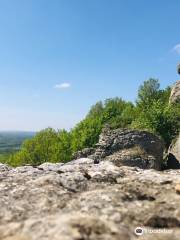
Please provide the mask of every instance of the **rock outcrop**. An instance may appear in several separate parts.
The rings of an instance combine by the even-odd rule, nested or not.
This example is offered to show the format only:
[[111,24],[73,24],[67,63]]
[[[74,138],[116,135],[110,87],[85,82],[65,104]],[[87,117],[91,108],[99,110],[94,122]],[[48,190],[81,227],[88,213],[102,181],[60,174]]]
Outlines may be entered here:
[[180,133],[179,136],[175,139],[174,140],[170,146],[168,151],[169,155],[168,160],[168,168],[180,168]]
[[[151,169],[145,170],[135,167],[121,166],[117,166],[112,162],[105,160],[96,165],[92,159],[85,158],[72,161],[66,164],[57,164],[45,163],[37,167],[26,166],[14,168],[1,164],[0,169],[0,240],[121,240],[131,240],[140,239],[147,240],[156,239],[163,240],[167,239],[176,240],[180,239],[180,170],[174,170],[158,171]],[[142,227],[144,231],[143,236],[137,237],[133,230],[138,227]],[[156,233],[161,230],[163,233]]]
[[180,103],[180,80],[176,82],[173,87],[171,91],[171,93],[169,101],[171,104],[178,103]]
[[[170,168],[176,169],[180,168],[180,129],[179,131],[179,135],[174,139],[169,147],[168,152],[168,156],[167,167]],[[180,104],[180,80],[176,82],[171,91],[171,93],[169,101],[170,104]],[[177,68],[178,74],[180,74],[180,63]]]
[[[163,142],[156,136],[148,132],[144,131],[135,130],[129,129],[120,129],[112,130],[105,128],[100,136],[98,144],[97,143],[93,154],[87,155],[89,154],[84,155],[89,151],[87,149],[77,153],[78,157],[88,157],[93,159],[97,162],[104,160],[108,160],[113,162],[119,166],[123,165],[132,166],[136,166],[144,169],[153,168],[157,170],[161,170],[162,168],[163,151],[164,147]],[[89,153],[94,151],[90,148]]]
[[91,155],[95,153],[95,148],[84,148],[84,149],[75,153],[74,152],[73,159],[86,158]]

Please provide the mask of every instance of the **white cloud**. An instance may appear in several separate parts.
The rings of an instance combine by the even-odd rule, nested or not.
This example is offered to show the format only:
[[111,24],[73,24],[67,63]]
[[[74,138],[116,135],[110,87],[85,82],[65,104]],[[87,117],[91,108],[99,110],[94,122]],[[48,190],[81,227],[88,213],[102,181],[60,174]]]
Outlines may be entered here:
[[66,89],[71,87],[71,84],[69,83],[64,82],[66,83],[57,84],[53,87],[56,89]]
[[177,53],[180,54],[180,44],[178,44],[174,46],[172,50]]
[[35,99],[36,99],[40,98],[40,94],[38,93],[34,93],[33,95],[32,93],[32,98]]

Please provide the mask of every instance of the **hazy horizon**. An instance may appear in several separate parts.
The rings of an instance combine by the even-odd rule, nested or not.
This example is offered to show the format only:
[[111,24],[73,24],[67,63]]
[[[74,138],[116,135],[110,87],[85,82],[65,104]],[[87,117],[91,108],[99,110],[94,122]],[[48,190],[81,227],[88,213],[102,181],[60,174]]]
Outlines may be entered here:
[[3,133],[32,133],[32,134],[37,132],[38,131],[34,131],[20,130],[0,130],[0,134]]
[[137,89],[142,82],[150,77],[159,78],[162,88],[174,83],[178,78],[176,71],[176,66],[180,60],[179,14],[180,8],[180,1],[176,0],[172,1],[148,1],[141,0],[137,2],[130,0],[124,1],[97,0],[86,1],[80,0],[74,1],[56,0],[50,1],[46,0],[14,1],[0,1],[0,27],[1,31],[0,46],[0,109],[1,113],[0,124],[0,131],[38,131],[49,126],[58,129],[70,129],[85,116],[91,106],[100,100],[117,96],[127,100],[134,101],[137,95]]

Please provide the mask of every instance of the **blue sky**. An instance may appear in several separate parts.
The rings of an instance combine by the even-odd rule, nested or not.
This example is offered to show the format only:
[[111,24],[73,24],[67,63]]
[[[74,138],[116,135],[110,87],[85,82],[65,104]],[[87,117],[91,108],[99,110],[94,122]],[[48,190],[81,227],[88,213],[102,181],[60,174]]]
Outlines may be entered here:
[[56,128],[71,128],[86,115],[91,105],[97,101],[112,97],[118,96],[128,100],[135,101],[138,87],[142,82],[150,77],[159,78],[162,88],[172,84],[177,79],[176,66],[180,59],[180,37],[179,24],[180,0],[153,0],[149,1],[141,0],[29,0],[0,0],[0,109],[1,113],[0,124],[0,130],[39,130],[49,126]]

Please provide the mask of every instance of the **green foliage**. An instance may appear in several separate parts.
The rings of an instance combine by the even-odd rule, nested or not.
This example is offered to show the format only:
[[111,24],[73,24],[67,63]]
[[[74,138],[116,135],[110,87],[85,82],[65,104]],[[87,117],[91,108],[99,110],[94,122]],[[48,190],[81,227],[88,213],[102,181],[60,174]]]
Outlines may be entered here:
[[60,161],[64,162],[70,160],[71,153],[70,142],[70,138],[69,133],[68,133],[64,130],[57,132],[51,128],[48,128],[36,134],[34,138],[24,141],[21,150],[14,155],[12,155],[10,159],[10,163],[16,166],[25,164],[38,165],[44,162],[60,162]]
[[70,133],[63,129],[64,130],[60,130],[57,132],[58,138],[58,144],[53,145],[56,146],[57,158],[56,157],[55,162],[66,162],[70,161],[72,157],[71,142],[71,133]]
[[72,151],[75,152],[86,147],[92,147],[98,142],[99,136],[104,125],[108,123],[111,128],[124,127],[126,127],[130,125],[133,119],[133,111],[134,107],[132,103],[123,101],[121,98],[112,98],[114,99],[109,99],[105,100],[104,104],[101,102],[99,102],[93,106],[92,107],[89,112],[86,118],[78,124],[75,127],[72,131]]
[[71,134],[72,138],[72,151],[75,152],[84,148],[94,146],[94,144],[98,141],[99,135],[102,129],[102,122],[101,118],[96,117],[96,118],[87,117],[86,119],[82,121],[73,129]]
[[179,117],[180,108],[177,106],[170,106],[158,100],[159,101],[154,101],[149,107],[147,111],[141,111],[141,109],[138,109],[139,114],[137,118],[133,121],[132,126],[133,128],[146,129],[158,135],[164,140],[166,147],[168,147],[172,140],[177,134],[179,130],[180,115]]
[[140,87],[138,93],[138,97],[135,105],[130,102],[126,102],[120,98],[115,98],[107,99],[103,102],[98,102],[92,106],[86,117],[80,122],[69,132],[64,130],[56,131],[51,128],[48,128],[40,132],[34,137],[24,142],[20,151],[10,157],[9,162],[13,166],[28,164],[37,165],[46,162],[66,162],[72,159],[72,154],[77,151],[87,147],[93,147],[98,141],[98,139],[103,127],[107,124],[112,128],[127,128],[125,127],[133,128],[146,129],[160,136],[164,141],[167,148],[172,140],[177,134],[180,128],[180,105],[177,104],[172,106],[169,105],[170,88],[169,87],[163,90],[160,89],[159,80],[151,78],[143,83]]
[[129,102],[124,102],[120,109],[116,112],[117,113],[113,115],[108,119],[110,120],[104,120],[104,124],[108,123],[110,126],[110,127],[115,129],[118,128],[123,128],[130,127],[131,124],[134,119],[135,115],[135,108],[133,104]]
[[143,107],[145,107],[151,103],[153,101],[158,99],[160,85],[158,79],[156,79],[150,78],[149,80],[145,81],[144,81],[143,85],[140,85],[138,92],[137,104],[139,105],[143,105]]
[[10,153],[1,153],[0,156],[0,163],[8,163],[10,157]]
[[87,113],[87,118],[91,117],[90,118],[96,117],[94,118],[99,117],[100,117],[103,112],[104,108],[102,101],[97,102],[96,104],[92,106],[88,114]]
[[180,119],[180,105],[174,105],[170,106],[169,104],[170,88],[168,87],[164,90],[159,90],[160,85],[158,81],[151,79],[148,81],[144,81],[144,85],[140,86],[139,91],[136,110],[136,117],[132,123],[132,128],[146,129],[153,132],[158,135],[164,140],[166,147],[168,147],[172,140],[177,134],[179,130],[180,126],[179,127]]

